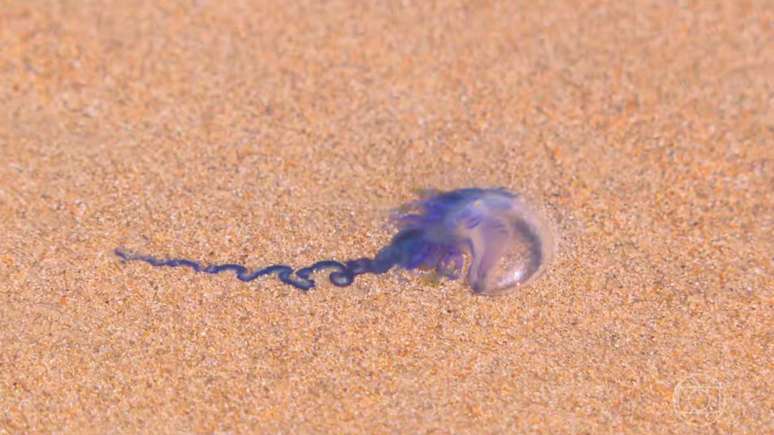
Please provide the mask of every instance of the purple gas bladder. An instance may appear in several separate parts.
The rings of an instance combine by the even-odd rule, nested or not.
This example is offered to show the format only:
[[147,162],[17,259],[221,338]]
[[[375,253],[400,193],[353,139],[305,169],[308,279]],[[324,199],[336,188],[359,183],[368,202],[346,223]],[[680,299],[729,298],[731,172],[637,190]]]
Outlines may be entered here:
[[489,189],[470,188],[436,193],[404,206],[394,217],[399,230],[388,246],[381,250],[374,260],[374,265],[391,263],[409,270],[416,269],[435,270],[439,275],[452,279],[457,278],[468,262],[467,281],[476,293],[494,295],[515,288],[537,277],[553,254],[551,234],[544,220],[518,196],[503,189]]

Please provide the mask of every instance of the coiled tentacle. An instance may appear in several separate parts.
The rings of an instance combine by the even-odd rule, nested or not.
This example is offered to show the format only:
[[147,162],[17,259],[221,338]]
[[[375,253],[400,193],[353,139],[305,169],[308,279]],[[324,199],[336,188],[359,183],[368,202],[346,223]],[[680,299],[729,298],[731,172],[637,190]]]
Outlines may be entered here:
[[357,276],[366,273],[381,274],[386,272],[396,264],[388,258],[382,257],[375,260],[364,258],[348,261],[344,263],[333,260],[324,260],[316,262],[310,266],[295,270],[291,266],[280,264],[272,265],[252,271],[243,265],[235,264],[211,264],[207,265],[188,259],[175,258],[165,259],[129,252],[121,248],[115,248],[114,253],[123,261],[141,261],[157,267],[187,267],[201,273],[216,274],[229,271],[234,272],[237,278],[242,281],[247,282],[269,275],[276,275],[280,281],[303,291],[310,290],[316,286],[315,280],[311,277],[313,273],[327,269],[334,269],[328,276],[331,283],[340,287],[350,286]]

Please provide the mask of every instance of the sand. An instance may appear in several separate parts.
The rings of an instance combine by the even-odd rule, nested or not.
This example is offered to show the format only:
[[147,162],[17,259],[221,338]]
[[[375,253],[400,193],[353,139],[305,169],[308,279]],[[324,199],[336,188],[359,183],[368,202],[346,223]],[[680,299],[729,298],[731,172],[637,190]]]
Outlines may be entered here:
[[[0,432],[389,432],[428,433],[503,432],[759,433],[772,432],[773,380],[774,87],[774,5],[769,1],[632,1],[374,2],[126,1],[9,1],[0,4]],[[540,279],[503,297],[473,296],[463,281],[433,282],[411,272],[361,277],[350,288],[337,288],[323,280],[306,295],[271,278],[245,284],[228,275],[215,276],[118,261],[111,251],[118,246],[152,254],[260,266],[280,262],[300,267],[325,258],[345,259],[372,254],[390,238],[389,210],[415,198],[417,189],[503,186],[523,194],[546,211],[557,233],[557,256]]]

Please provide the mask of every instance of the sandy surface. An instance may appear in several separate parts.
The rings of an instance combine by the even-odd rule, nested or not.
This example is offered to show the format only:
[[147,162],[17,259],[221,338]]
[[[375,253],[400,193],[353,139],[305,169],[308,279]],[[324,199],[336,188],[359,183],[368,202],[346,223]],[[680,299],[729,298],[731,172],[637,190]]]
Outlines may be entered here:
[[[773,403],[773,337],[774,71],[774,4],[769,1],[629,1],[383,2],[297,2],[294,6],[246,1],[5,1],[0,9],[0,432],[207,431],[446,432],[771,432]],[[461,281],[433,283],[405,272],[362,278],[345,290],[326,283],[305,295],[272,279],[245,284],[234,278],[120,263],[111,252],[118,245],[149,253],[258,266],[282,261],[301,267],[319,259],[370,256],[392,235],[385,224],[390,209],[414,198],[416,189],[501,186],[523,193],[546,210],[558,232],[558,254],[545,275],[528,287],[500,298],[475,297]]]

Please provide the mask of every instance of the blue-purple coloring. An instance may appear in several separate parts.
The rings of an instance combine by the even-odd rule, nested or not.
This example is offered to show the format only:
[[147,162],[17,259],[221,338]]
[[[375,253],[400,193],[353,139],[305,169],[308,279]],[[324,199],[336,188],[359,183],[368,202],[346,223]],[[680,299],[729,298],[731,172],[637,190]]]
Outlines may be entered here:
[[396,267],[408,270],[432,270],[441,277],[455,279],[460,276],[467,261],[468,265],[466,280],[476,293],[493,294],[522,284],[539,273],[551,252],[545,226],[533,211],[518,196],[500,188],[494,189],[466,188],[444,192],[433,192],[398,209],[392,219],[398,230],[388,245],[379,250],[373,258],[365,257],[346,261],[324,260],[297,270],[287,265],[277,264],[252,271],[244,266],[236,264],[204,264],[188,259],[162,259],[147,255],[135,254],[119,247],[114,252],[124,261],[142,261],[154,266],[189,267],[195,271],[213,274],[228,271],[234,272],[239,280],[246,281],[269,275],[275,275],[284,283],[305,291],[315,287],[314,272],[329,270],[328,278],[332,284],[342,287],[352,284],[357,276],[364,274],[383,274]]

